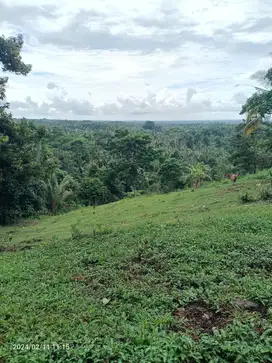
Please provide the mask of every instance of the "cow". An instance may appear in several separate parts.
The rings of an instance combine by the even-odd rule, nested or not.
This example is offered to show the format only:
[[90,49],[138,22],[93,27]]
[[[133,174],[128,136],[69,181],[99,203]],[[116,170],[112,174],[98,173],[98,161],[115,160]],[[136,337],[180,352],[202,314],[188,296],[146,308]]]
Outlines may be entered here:
[[233,186],[236,181],[239,175],[240,174],[225,174],[225,178],[229,178],[232,180]]

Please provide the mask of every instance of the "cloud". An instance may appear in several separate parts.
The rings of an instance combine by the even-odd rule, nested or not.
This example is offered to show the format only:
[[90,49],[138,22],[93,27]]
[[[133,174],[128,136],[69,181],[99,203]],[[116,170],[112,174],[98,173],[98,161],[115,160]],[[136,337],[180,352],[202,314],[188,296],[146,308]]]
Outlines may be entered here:
[[56,8],[54,5],[44,5],[40,6],[28,4],[9,4],[2,0],[0,0],[0,24],[5,22],[11,24],[18,25],[22,25],[21,26],[26,24],[30,21],[37,19],[37,17],[42,17],[52,19],[56,18],[57,16],[55,12]]
[[272,62],[267,53],[272,50],[271,31],[271,17],[272,3],[268,0],[251,0],[245,1],[225,0],[205,0],[201,3],[169,0],[139,0],[135,3],[105,0],[101,1],[74,0],[0,0],[0,32],[6,35],[23,32],[25,43],[23,54],[24,62],[33,64],[33,72],[27,77],[10,76],[7,98],[16,116],[75,118],[124,119],[174,119],[237,118],[243,100],[252,94],[253,88],[244,87],[241,92],[235,93],[235,84],[255,85],[258,80],[250,75],[258,69],[268,69]]
[[190,87],[187,91],[186,98],[186,104],[188,105],[191,101],[193,96],[197,93],[195,89],[191,88]]
[[237,32],[242,32],[251,33],[265,31],[271,31],[272,29],[272,17],[270,17],[266,16],[258,19],[254,18],[249,18],[245,21],[232,24],[229,28],[229,31],[239,33]]
[[[21,112],[21,116],[30,110],[41,117],[51,117],[52,113],[58,115],[87,117],[106,118],[111,116],[118,115],[125,119],[135,116],[135,117],[152,116],[158,114],[165,119],[169,115],[179,120],[181,114],[189,116],[193,116],[200,113],[226,112],[239,111],[239,106],[236,105],[238,94],[234,95],[233,100],[223,102],[215,101],[214,102],[210,99],[197,94],[196,90],[190,88],[185,92],[174,95],[166,89],[162,89],[157,92],[149,92],[144,96],[140,97],[136,97],[132,95],[119,95],[114,102],[105,102],[99,105],[95,105],[87,99],[79,100],[74,98],[62,96],[54,96],[49,100],[41,102],[34,102],[31,97],[27,97],[24,102],[16,101],[11,103],[11,107],[13,111]],[[197,95],[195,99],[193,101],[193,95]]]
[[232,99],[237,103],[237,104],[242,105],[246,102],[247,98],[247,97],[243,92],[239,92],[234,94]]
[[34,72],[30,73],[33,75],[31,76],[36,76],[40,77],[41,75],[41,77],[48,76],[54,76],[54,73],[49,72],[45,71],[42,71],[38,72]]
[[59,86],[53,82],[49,81],[51,82],[48,82],[47,87],[47,89],[51,90],[55,89],[59,89]]
[[38,116],[50,116],[53,112],[57,114],[63,114],[67,115],[71,114],[80,116],[83,115],[92,115],[95,109],[93,105],[89,101],[85,100],[78,100],[73,98],[69,98],[65,99],[61,97],[53,97],[52,100],[48,101],[41,102],[39,103],[32,100],[31,97],[26,97],[25,102],[17,101],[13,101],[11,105],[11,109],[14,110],[20,111],[23,115],[25,111],[31,111]]
[[85,49],[96,50],[108,50],[131,51],[152,52],[158,49],[165,50],[169,50],[177,48],[185,42],[187,41],[200,42],[207,40],[207,38],[197,34],[192,31],[184,30],[172,32],[164,32],[160,34],[156,34],[156,32],[149,34],[126,33],[124,32],[114,33],[111,29],[106,26],[102,26],[98,29],[92,30],[86,21],[78,15],[67,24],[67,25],[57,32],[44,32],[37,35],[40,43],[47,44],[53,44],[59,47],[76,49],[81,50]]

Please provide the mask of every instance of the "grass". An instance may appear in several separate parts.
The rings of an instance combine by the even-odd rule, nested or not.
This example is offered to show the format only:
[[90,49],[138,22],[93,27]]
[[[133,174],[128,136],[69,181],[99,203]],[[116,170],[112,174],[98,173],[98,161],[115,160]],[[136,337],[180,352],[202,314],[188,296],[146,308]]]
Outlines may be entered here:
[[253,202],[245,205],[240,202],[239,196],[247,192],[254,198],[258,192],[257,180],[241,180],[234,188],[228,184],[206,186],[196,191],[187,190],[182,192],[133,198],[94,208],[84,208],[67,214],[27,221],[21,226],[0,228],[1,293],[0,362],[45,362],[272,362],[272,243],[272,214],[271,203]]

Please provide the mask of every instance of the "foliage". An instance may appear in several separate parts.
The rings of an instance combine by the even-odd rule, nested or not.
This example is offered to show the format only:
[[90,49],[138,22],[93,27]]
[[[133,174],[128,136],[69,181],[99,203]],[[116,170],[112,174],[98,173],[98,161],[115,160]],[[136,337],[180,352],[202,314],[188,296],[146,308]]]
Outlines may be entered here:
[[64,202],[68,200],[73,194],[72,188],[74,187],[74,182],[71,176],[67,175],[60,181],[59,181],[57,176],[54,172],[50,177],[47,183],[47,197],[48,209],[54,214],[58,212],[62,209]]
[[155,128],[155,122],[151,121],[146,121],[143,126],[143,129],[146,130],[154,130]]
[[249,135],[259,128],[262,122],[266,119],[270,119],[272,112],[272,68],[269,68],[265,75],[262,79],[266,84],[270,88],[264,89],[256,87],[257,91],[251,97],[247,99],[245,105],[243,105],[242,110],[240,114],[245,114],[246,116],[245,135]]
[[[43,180],[55,167],[57,163],[53,156],[51,151],[44,145],[44,140],[46,132],[44,126],[38,127],[34,126],[32,122],[25,120],[17,123],[12,118],[11,114],[7,113],[8,104],[4,104],[0,109],[0,203],[1,207],[0,212],[0,224],[4,224],[13,223],[21,217],[29,216],[45,210],[45,191]],[[22,36],[6,38],[2,36],[0,39],[0,61],[4,72],[9,71],[16,74],[27,75],[32,67],[23,63],[20,53],[23,45],[23,41]],[[0,78],[0,100],[5,100],[5,88],[8,78]]]
[[8,114],[3,113],[0,122],[0,131],[8,137],[8,141],[0,144],[0,199],[1,203],[0,220],[0,224],[12,223],[21,217],[30,215],[45,209],[45,190],[43,184],[43,179],[57,166],[57,161],[44,144],[44,139],[43,130],[35,127],[31,122],[23,120],[19,123],[13,122]]
[[206,171],[207,167],[199,162],[194,165],[191,165],[189,168],[189,172],[188,179],[192,186],[199,188],[201,184],[202,181],[207,180],[211,180],[211,178],[207,173]]
[[261,189],[260,194],[260,200],[267,201],[272,201],[272,185],[268,186],[266,186]]
[[5,73],[7,71],[12,72],[18,75],[27,75],[31,70],[31,65],[27,65],[22,61],[21,52],[23,45],[23,38],[21,34],[16,37],[12,37],[6,38],[4,36],[0,36],[0,61],[3,65],[2,69]]
[[72,241],[73,240],[78,240],[83,237],[83,235],[79,228],[78,229],[77,224],[72,224],[70,228],[71,234]]
[[177,159],[173,157],[172,158],[166,159],[162,165],[158,173],[158,174],[160,178],[160,189],[163,191],[167,191],[167,192],[176,190],[184,188],[184,178],[183,176],[184,172],[183,168],[178,159]]
[[107,188],[99,178],[94,178],[84,177],[81,183],[79,190],[78,195],[83,204],[87,206],[88,205],[96,205],[103,204],[107,202],[111,201],[111,195],[108,189]]
[[244,204],[249,203],[254,201],[253,197],[246,191],[247,192],[242,193],[244,194],[239,195],[239,197],[240,201]]

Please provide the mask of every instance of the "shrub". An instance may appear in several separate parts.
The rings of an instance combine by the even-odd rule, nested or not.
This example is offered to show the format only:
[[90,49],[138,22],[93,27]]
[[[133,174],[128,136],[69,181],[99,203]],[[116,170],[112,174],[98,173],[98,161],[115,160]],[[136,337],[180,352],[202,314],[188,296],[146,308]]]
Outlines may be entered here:
[[112,228],[108,226],[104,226],[101,224],[97,224],[93,229],[93,237],[98,236],[107,235],[111,233],[112,233],[113,229]]
[[265,188],[264,186],[260,192],[260,194],[259,199],[264,201],[271,200],[272,202],[272,187],[270,186],[266,186]]
[[244,180],[272,180],[272,168],[268,169],[265,169],[261,171],[259,171],[255,174],[249,174],[244,177]]
[[133,198],[138,196],[142,196],[144,193],[144,191],[140,190],[138,190],[134,192],[127,192],[126,194],[126,198]]
[[246,192],[244,193],[240,195],[239,194],[239,199],[243,204],[250,203],[254,201],[254,199],[250,194],[249,196],[248,192]]
[[85,177],[82,181],[79,190],[79,196],[80,200],[85,204],[83,205],[97,205],[106,203],[112,201],[112,196],[109,190],[99,178],[93,178]]
[[72,224],[70,229],[71,235],[72,240],[77,240],[81,238],[82,238],[82,234],[80,230],[77,226],[76,224]]

